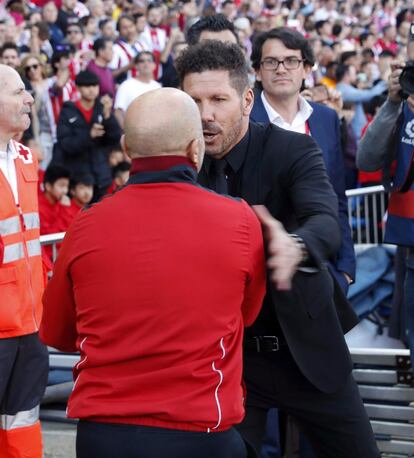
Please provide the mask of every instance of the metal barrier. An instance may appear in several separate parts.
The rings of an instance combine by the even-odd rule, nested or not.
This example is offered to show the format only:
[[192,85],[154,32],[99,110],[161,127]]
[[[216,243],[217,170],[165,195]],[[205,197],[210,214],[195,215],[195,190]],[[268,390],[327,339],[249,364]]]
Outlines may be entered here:
[[383,186],[374,186],[349,190],[345,191],[348,201],[348,215],[349,223],[352,229],[353,238],[354,244],[381,244],[383,239],[383,232],[384,218],[386,211],[388,200],[388,195],[385,191]]

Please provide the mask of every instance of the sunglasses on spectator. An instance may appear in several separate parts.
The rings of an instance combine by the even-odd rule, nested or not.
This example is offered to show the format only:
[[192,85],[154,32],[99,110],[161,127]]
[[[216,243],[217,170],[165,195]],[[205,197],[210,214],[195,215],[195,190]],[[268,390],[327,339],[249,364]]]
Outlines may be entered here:
[[34,65],[29,65],[25,67],[25,71],[28,72],[33,69],[33,70],[37,70],[35,69],[39,68],[39,64],[32,64]]
[[67,31],[67,35],[72,34],[76,34],[81,33],[81,30],[79,29],[68,29]]

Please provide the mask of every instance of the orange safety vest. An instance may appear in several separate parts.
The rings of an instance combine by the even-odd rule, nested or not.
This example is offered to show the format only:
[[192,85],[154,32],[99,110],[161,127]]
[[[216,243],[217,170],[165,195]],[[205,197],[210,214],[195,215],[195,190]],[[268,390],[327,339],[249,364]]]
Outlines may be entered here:
[[38,175],[37,160],[28,148],[14,141],[9,141],[8,153],[12,155],[15,164],[18,195],[18,204],[16,205],[12,190],[4,174],[0,170],[0,233],[4,246],[3,259],[0,259],[0,338],[6,338],[29,334],[38,331],[42,313],[42,296],[44,285],[40,241],[40,226],[38,209],[37,190]]

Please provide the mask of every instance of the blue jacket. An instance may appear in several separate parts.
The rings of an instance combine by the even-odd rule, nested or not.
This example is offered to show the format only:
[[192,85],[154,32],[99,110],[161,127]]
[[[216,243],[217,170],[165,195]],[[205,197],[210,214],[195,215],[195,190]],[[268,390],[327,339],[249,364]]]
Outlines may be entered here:
[[414,148],[414,115],[405,103],[403,107],[403,122],[400,129],[396,160],[397,166],[394,177],[393,186],[388,205],[388,215],[384,239],[386,243],[396,244],[410,247],[414,247],[414,183],[412,183],[409,189],[404,192],[400,192],[408,174],[413,160]]
[[[348,210],[347,199],[345,195],[345,187],[343,157],[340,138],[339,119],[335,111],[323,105],[310,102],[313,109],[312,114],[309,119],[309,127],[311,135],[321,149],[329,178],[338,198],[338,206],[339,219],[342,235],[342,244],[331,269],[345,291],[348,290],[344,276],[339,272],[346,272],[350,277],[355,278],[355,255],[351,231],[348,220]],[[258,122],[267,123],[270,121],[262,101],[260,94],[256,94],[254,105],[250,117],[251,120]]]

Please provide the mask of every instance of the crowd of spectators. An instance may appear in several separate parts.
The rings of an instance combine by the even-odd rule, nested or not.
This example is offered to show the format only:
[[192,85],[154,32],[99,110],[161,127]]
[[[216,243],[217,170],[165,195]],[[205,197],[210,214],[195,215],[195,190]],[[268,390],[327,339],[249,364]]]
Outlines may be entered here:
[[[356,149],[360,138],[376,111],[385,100],[392,60],[406,61],[406,45],[414,12],[409,0],[250,0],[187,0],[149,3],[145,0],[9,0],[0,5],[0,61],[18,70],[34,99],[31,128],[24,133],[22,141],[38,154],[40,161],[44,214],[49,212],[50,225],[43,217],[43,234],[65,230],[76,209],[113,191],[127,180],[129,167],[119,145],[125,112],[134,98],[154,88],[179,86],[174,61],[182,50],[197,39],[197,27],[190,28],[202,18],[220,13],[231,23],[231,33],[235,35],[249,62],[255,37],[278,26],[286,26],[302,33],[311,43],[316,62],[304,85],[304,96],[316,102],[327,104],[336,110],[340,119],[347,188],[379,182],[378,174],[359,174],[355,164]],[[62,195],[47,191],[57,179],[68,180]],[[81,199],[75,197],[79,183],[94,190]],[[59,164],[60,169],[54,169],[42,176],[50,164]],[[255,85],[255,70],[251,68],[251,85]],[[320,91],[321,84],[329,90]]]

